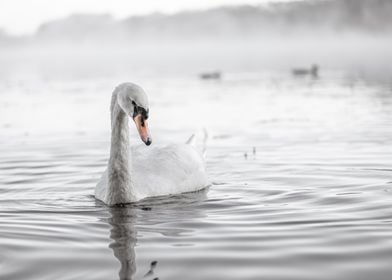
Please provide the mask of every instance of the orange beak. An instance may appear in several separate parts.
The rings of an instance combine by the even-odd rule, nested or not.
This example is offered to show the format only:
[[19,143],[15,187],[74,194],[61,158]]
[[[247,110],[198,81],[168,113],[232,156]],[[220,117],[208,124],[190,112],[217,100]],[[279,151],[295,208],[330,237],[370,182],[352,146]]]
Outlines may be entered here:
[[149,145],[153,142],[152,141],[149,130],[147,120],[144,119],[141,114],[139,114],[134,117],[134,121],[136,125],[137,129],[142,141],[148,146]]

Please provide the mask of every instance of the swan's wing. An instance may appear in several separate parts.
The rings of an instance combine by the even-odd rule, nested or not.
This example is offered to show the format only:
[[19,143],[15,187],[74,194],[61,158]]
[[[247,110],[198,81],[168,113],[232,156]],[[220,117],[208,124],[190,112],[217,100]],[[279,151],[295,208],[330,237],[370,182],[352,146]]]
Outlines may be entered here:
[[139,199],[145,197],[172,194],[195,191],[203,188],[207,186],[208,182],[205,170],[204,161],[198,152],[190,145],[183,144],[181,145],[173,145],[149,147],[143,146],[138,146],[132,149],[132,173],[131,178],[135,193]]
[[[188,140],[184,143],[192,146],[200,151],[200,153],[204,159],[206,158],[207,150],[207,142],[209,138],[209,134],[206,128],[204,126],[203,131],[203,136],[202,140],[201,137],[196,137],[196,134],[192,134]],[[201,139],[202,143],[197,148],[197,138]]]

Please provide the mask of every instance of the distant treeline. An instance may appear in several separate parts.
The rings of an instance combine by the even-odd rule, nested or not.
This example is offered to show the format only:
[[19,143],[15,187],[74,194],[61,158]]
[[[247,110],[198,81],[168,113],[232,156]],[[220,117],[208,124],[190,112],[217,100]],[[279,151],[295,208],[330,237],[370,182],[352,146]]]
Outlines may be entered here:
[[156,13],[144,16],[134,16],[121,20],[115,20],[109,15],[98,15],[78,14],[42,24],[33,36],[15,38],[0,32],[0,44],[4,45],[31,42],[82,42],[133,42],[208,39],[217,40],[221,38],[242,39],[276,36],[289,36],[322,34],[349,33],[356,33],[377,36],[392,36],[392,0],[314,0],[254,6],[230,6],[198,11],[185,11],[170,15]]

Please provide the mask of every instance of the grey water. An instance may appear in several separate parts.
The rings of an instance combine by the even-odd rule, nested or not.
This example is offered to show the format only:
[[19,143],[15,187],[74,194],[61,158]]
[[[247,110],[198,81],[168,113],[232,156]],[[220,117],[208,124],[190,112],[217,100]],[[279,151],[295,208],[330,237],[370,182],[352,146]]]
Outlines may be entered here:
[[[15,75],[3,75],[0,81],[0,279],[289,279],[390,279],[392,274],[392,82],[375,82],[341,71],[322,71],[319,77],[292,77],[289,71],[229,72],[224,74],[221,80],[201,81],[196,75],[112,75],[62,76],[50,71],[39,75],[30,68]],[[206,163],[211,185],[203,191],[166,197],[151,198],[121,207],[108,207],[93,198],[95,185],[105,168],[109,150],[109,105],[111,92],[115,85],[126,80],[136,82],[144,87],[150,97],[150,125],[154,143],[184,142],[193,133],[202,134],[205,127],[209,133]],[[132,134],[133,144],[141,144],[136,134]]]

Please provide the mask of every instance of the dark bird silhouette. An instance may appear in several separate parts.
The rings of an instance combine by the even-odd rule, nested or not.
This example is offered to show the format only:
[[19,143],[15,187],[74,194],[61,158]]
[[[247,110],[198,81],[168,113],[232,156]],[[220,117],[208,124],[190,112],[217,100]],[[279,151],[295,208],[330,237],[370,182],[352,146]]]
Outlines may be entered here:
[[317,64],[313,64],[310,68],[293,68],[292,70],[292,74],[295,76],[307,76],[309,75],[315,78],[319,77],[318,76],[319,67]]

